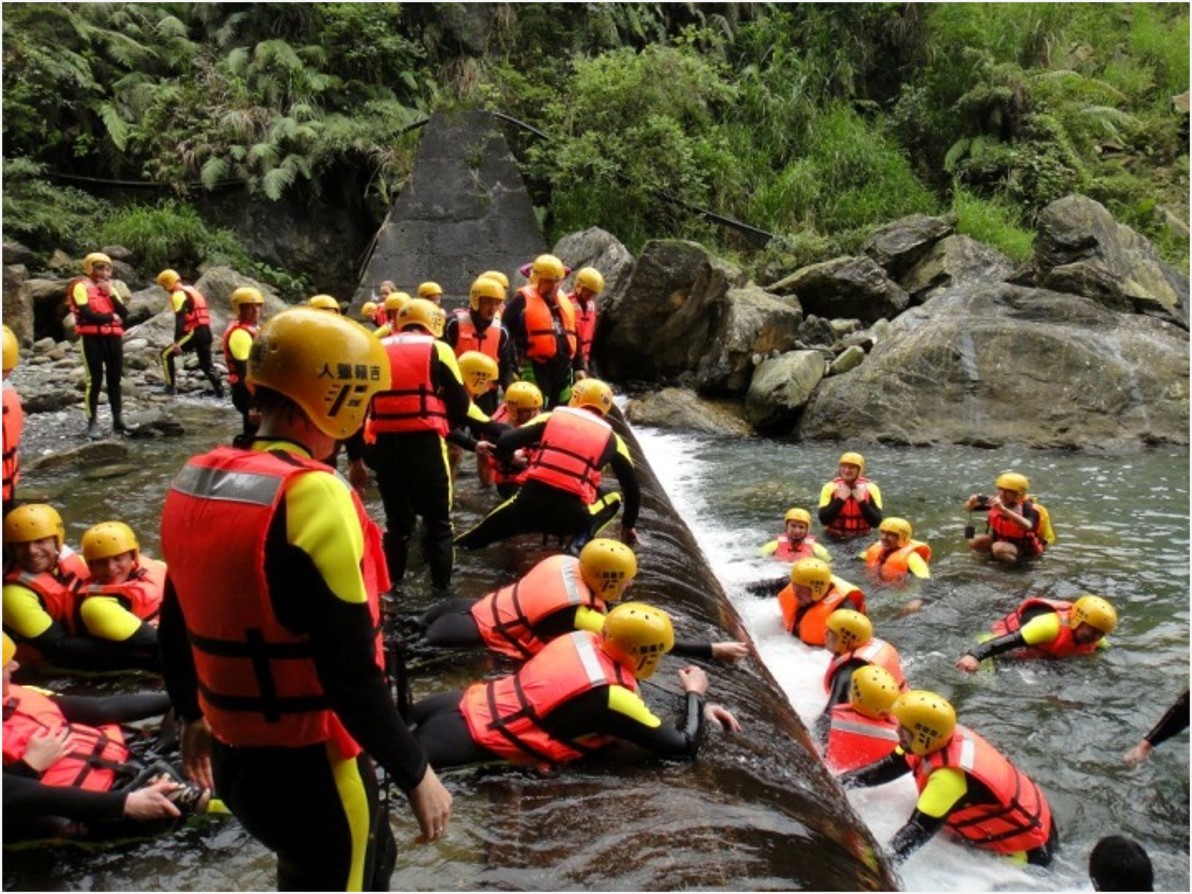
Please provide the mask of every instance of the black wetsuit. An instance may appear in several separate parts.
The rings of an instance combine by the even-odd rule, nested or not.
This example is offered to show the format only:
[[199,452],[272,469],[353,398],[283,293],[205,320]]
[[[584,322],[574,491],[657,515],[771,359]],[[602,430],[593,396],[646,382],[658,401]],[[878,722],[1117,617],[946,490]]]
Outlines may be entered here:
[[1144,738],[1153,747],[1158,745],[1182,731],[1188,728],[1190,716],[1189,697],[1189,691],[1185,690],[1154,727]]

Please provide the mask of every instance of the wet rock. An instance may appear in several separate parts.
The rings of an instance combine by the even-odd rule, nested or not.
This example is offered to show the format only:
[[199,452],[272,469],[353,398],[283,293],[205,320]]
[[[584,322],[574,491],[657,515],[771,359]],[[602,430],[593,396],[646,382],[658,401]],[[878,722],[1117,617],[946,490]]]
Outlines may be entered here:
[[835,376],[853,370],[864,361],[866,354],[865,348],[858,345],[853,345],[848,347],[832,361],[828,368],[826,376]]
[[[613,300],[613,296],[623,292],[633,268],[634,258],[625,246],[611,234],[600,228],[595,227],[565,236],[556,243],[552,252],[574,270],[587,266],[592,266],[601,272],[605,282],[605,290],[596,300],[598,310],[603,313],[605,306]],[[573,276],[564,281],[568,291],[574,288]]]
[[868,257],[842,257],[804,267],[770,287],[778,295],[796,294],[805,313],[832,318],[839,317],[855,317],[867,322],[872,322],[882,317],[891,318],[908,306],[909,297],[899,285],[888,278],[884,270]]
[[829,345],[836,341],[838,334],[829,320],[809,313],[799,328],[797,335],[798,341],[806,345],[812,345],[816,344]]
[[957,220],[952,214],[939,217],[916,214],[892,222],[875,231],[861,247],[861,251],[886,271],[891,278],[900,281],[901,277],[929,253],[937,242],[953,233]]
[[924,257],[900,278],[899,283],[910,295],[913,303],[921,303],[934,295],[954,286],[975,286],[1006,281],[1014,272],[1013,262],[1003,254],[966,236],[956,235],[946,237],[935,244]]
[[816,387],[824,376],[827,368],[824,355],[817,351],[791,351],[775,359],[765,361],[756,369],[747,393],[744,412],[746,420],[763,433],[779,434],[789,430]]
[[751,434],[751,428],[741,417],[739,404],[702,398],[694,390],[678,388],[665,388],[660,391],[633,398],[628,402],[625,413],[628,420],[633,424],[698,432],[712,435],[743,436]]
[[2,247],[2,265],[27,265],[35,261],[35,256],[31,249],[14,240],[4,240]]
[[24,287],[28,274],[22,272],[24,268],[13,265],[5,265],[3,271],[3,321],[14,333],[20,343],[25,344],[32,340],[35,330],[34,310],[32,301]]
[[128,459],[130,452],[128,445],[118,438],[88,442],[45,456],[36,457],[26,462],[22,451],[22,467],[31,470],[57,468],[73,465],[95,465]]
[[89,480],[103,480],[122,477],[139,471],[139,466],[127,463],[121,464],[108,464],[86,469],[82,474],[83,478]]

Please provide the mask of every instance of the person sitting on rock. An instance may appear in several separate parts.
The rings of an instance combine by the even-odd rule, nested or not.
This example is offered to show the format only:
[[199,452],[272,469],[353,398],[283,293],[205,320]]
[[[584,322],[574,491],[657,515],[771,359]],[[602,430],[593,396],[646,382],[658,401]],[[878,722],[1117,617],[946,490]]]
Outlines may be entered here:
[[788,564],[805,557],[813,557],[831,563],[830,552],[810,534],[811,516],[807,510],[799,507],[791,507],[784,516],[784,531],[775,539],[765,544],[761,549],[761,553]]
[[1086,655],[1108,647],[1106,636],[1117,627],[1117,614],[1112,605],[1100,596],[1085,594],[1072,603],[1038,597],[1028,598],[1014,611],[993,625],[993,637],[966,653],[956,663],[957,668],[969,673],[978,671],[981,660],[1008,653],[1017,658],[1061,659],[1075,655]]
[[864,477],[865,461],[861,453],[847,452],[840,457],[838,465],[838,476],[824,485],[821,491],[818,513],[826,537],[836,540],[849,540],[866,534],[873,528],[879,525],[882,519],[882,499],[880,490],[875,483]]
[[975,551],[989,553],[1000,562],[1010,564],[1042,554],[1045,548],[1055,539],[1046,510],[1028,496],[1029,482],[1024,475],[1013,472],[1005,472],[996,479],[995,486],[997,494],[992,498],[982,494],[972,494],[964,504],[967,511],[987,509],[987,533],[968,538],[969,547]]

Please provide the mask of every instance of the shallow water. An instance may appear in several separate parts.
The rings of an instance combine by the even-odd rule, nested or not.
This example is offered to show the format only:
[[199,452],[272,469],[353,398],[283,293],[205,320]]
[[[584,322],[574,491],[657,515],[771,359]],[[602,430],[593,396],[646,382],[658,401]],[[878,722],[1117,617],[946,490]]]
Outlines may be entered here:
[[[1189,638],[1189,452],[1168,448],[1112,455],[941,447],[925,450],[866,447],[868,474],[881,486],[887,515],[905,515],[934,550],[933,581],[909,590],[876,589],[865,583],[863,563],[834,547],[836,573],[865,587],[877,634],[899,646],[911,685],[938,690],[955,703],[961,720],[998,746],[1045,789],[1062,831],[1062,848],[1051,868],[1020,868],[937,838],[908,860],[902,870],[903,884],[913,890],[1087,890],[1087,855],[1099,836],[1116,833],[1133,837],[1147,849],[1156,869],[1156,890],[1189,890],[1189,752],[1186,732],[1157,749],[1147,763],[1133,770],[1123,766],[1120,756],[1144,734],[1188,684]],[[825,703],[820,683],[827,653],[801,646],[782,630],[776,601],[751,596],[744,584],[782,573],[779,563],[757,557],[756,548],[782,530],[782,514],[792,505],[814,509],[822,483],[832,476],[841,446],[797,445],[746,439],[713,439],[639,429],[638,438],[673,502],[688,522],[770,668],[807,724]],[[1110,649],[1098,657],[1057,663],[1003,661],[992,671],[966,676],[951,666],[978,634],[1027,595],[1042,592],[1068,599],[1088,590],[1112,599],[1121,618]],[[1007,569],[969,554],[961,535],[968,516],[957,507],[973,491],[991,492],[993,477],[1010,467],[1029,475],[1034,491],[1049,508],[1060,541],[1043,559],[1020,569]],[[880,841],[888,841],[914,809],[914,785],[908,778],[848,796]],[[898,618],[898,606],[915,594],[928,600],[922,613]]]

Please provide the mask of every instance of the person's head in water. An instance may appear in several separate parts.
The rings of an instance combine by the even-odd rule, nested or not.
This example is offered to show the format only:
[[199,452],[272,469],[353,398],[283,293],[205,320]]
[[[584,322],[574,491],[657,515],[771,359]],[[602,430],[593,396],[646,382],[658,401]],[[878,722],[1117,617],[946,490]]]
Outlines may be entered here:
[[1089,876],[1095,890],[1108,892],[1153,891],[1153,867],[1145,850],[1131,839],[1118,835],[1102,837],[1092,849],[1089,859]]

